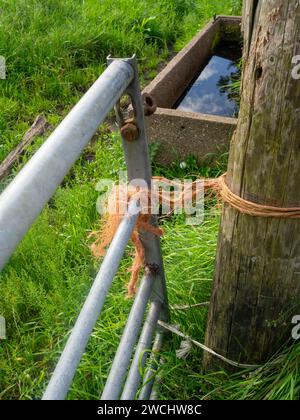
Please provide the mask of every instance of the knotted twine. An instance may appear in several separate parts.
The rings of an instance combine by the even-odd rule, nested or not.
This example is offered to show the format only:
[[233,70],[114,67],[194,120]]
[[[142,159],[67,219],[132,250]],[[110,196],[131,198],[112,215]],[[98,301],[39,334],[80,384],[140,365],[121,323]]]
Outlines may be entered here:
[[[158,237],[163,235],[162,229],[152,224],[151,221],[152,206],[151,199],[161,200],[166,199],[166,195],[163,189],[149,191],[145,189],[136,190],[125,185],[116,185],[108,199],[109,204],[107,208],[115,208],[114,212],[107,212],[104,217],[104,222],[100,231],[92,232],[96,239],[91,246],[91,250],[95,257],[105,256],[106,248],[110,244],[121,221],[127,212],[128,204],[131,199],[136,199],[143,203],[143,207],[141,212],[138,217],[131,237],[135,250],[133,262],[130,270],[131,274],[130,280],[127,286],[128,292],[128,297],[132,297],[136,291],[136,287],[140,271],[145,263],[145,251],[141,239],[142,232],[150,232]],[[199,179],[193,182],[188,189],[183,192],[176,198],[167,196],[171,209],[175,209],[177,205],[188,199],[193,200],[200,191],[209,192],[215,195],[219,201],[226,203],[241,213],[255,217],[289,218],[292,219],[300,218],[300,207],[279,207],[260,204],[245,199],[232,192],[226,183],[226,173],[217,178],[211,179]],[[160,185],[163,185],[176,188],[180,183],[177,181],[169,180],[163,177],[154,177],[151,179],[159,181]],[[120,200],[120,197],[125,197],[125,200]]]

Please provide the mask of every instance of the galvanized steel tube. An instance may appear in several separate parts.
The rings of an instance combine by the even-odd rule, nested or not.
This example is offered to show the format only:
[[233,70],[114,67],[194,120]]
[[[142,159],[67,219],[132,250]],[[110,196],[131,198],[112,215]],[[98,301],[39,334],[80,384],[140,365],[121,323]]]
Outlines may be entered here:
[[134,71],[131,65],[123,60],[120,59],[113,61],[52,134],[4,191],[0,196],[0,271],[10,257],[21,240],[63,179],[108,113],[133,79]]
[[151,358],[148,369],[145,375],[142,389],[139,396],[139,400],[149,400],[153,389],[153,385],[155,380],[156,372],[158,368],[160,357],[159,353],[162,347],[163,341],[163,334],[160,330],[156,336],[153,346],[152,351]]
[[100,269],[69,338],[44,395],[42,400],[60,400],[65,398],[83,353],[103,305],[106,296],[110,288],[126,246],[133,230],[138,214],[136,203],[131,202],[129,208],[129,214],[124,217],[118,229],[108,250]]
[[147,357],[147,348],[151,353],[151,345],[154,331],[156,327],[160,312],[161,306],[162,306],[160,301],[157,300],[152,302],[147,316],[141,334],[135,353],[130,369],[129,373],[127,377],[121,398],[121,400],[131,400],[135,399],[135,396],[142,379],[138,368],[144,368]]
[[114,400],[119,398],[131,357],[135,343],[136,343],[140,327],[142,323],[147,303],[151,294],[154,278],[151,274],[146,273],[143,278],[136,297],[131,309],[118,349],[116,354],[104,389],[100,400]]

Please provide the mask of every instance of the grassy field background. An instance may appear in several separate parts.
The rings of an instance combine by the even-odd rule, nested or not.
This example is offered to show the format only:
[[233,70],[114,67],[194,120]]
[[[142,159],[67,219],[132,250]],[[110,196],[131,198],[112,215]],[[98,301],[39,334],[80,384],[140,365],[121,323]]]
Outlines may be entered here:
[[[7,78],[0,81],[0,163],[18,143],[37,115],[43,113],[54,128],[104,69],[106,55],[127,56],[137,53],[142,84],[153,78],[158,68],[174,51],[178,51],[214,14],[240,14],[240,0],[142,0],[137,2],[132,0],[64,0],[0,0],[0,54],[7,59]],[[0,277],[0,313],[7,319],[7,340],[0,342],[0,399],[25,399],[40,398],[99,267],[99,263],[90,256],[88,234],[100,225],[96,209],[97,192],[95,186],[100,178],[117,178],[119,169],[125,169],[119,134],[113,133],[104,125],[98,133],[16,251]],[[201,351],[195,348],[186,360],[178,359],[175,353],[181,341],[173,336],[162,353],[164,363],[160,370],[161,382],[160,398],[171,399],[212,398],[219,399],[240,398],[295,399],[299,397],[299,345],[285,351],[276,364],[268,365],[253,374],[246,372],[233,377],[223,372],[203,376],[201,372]],[[208,206],[203,224],[196,227],[187,226],[181,216],[162,222],[165,232],[162,242],[171,305],[202,302],[209,299],[214,263],[219,217],[213,206]],[[131,258],[130,246],[80,365],[68,397],[72,399],[97,399],[101,392],[131,304],[124,296]],[[178,324],[182,331],[203,342],[207,308],[195,308],[188,311],[172,311],[172,323]],[[175,165],[166,171],[154,165],[154,173],[173,177],[183,177],[197,173],[207,176],[216,176],[226,168],[226,159],[221,159],[216,168],[200,168],[191,158],[184,170]],[[41,136],[32,146],[2,185],[0,189],[16,174],[46,138]]]

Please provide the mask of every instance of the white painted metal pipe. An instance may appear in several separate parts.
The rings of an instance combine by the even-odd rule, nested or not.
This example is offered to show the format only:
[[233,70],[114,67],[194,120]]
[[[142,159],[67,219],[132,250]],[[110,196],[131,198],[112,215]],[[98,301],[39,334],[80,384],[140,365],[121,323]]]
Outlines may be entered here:
[[0,196],[0,270],[2,269],[27,231],[64,178],[67,173],[108,113],[133,79],[134,71],[131,65],[123,59],[114,60],[67,116],[4,191]]

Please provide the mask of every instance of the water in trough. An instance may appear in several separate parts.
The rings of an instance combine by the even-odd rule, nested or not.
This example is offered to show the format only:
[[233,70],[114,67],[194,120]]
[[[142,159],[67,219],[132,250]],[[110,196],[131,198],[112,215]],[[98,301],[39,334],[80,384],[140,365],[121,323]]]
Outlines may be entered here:
[[222,52],[210,56],[207,64],[201,72],[194,80],[175,104],[175,108],[184,111],[207,114],[218,115],[228,117],[236,117],[239,110],[239,106],[238,93],[232,89],[233,86],[240,77],[239,58],[231,54],[225,56]]

